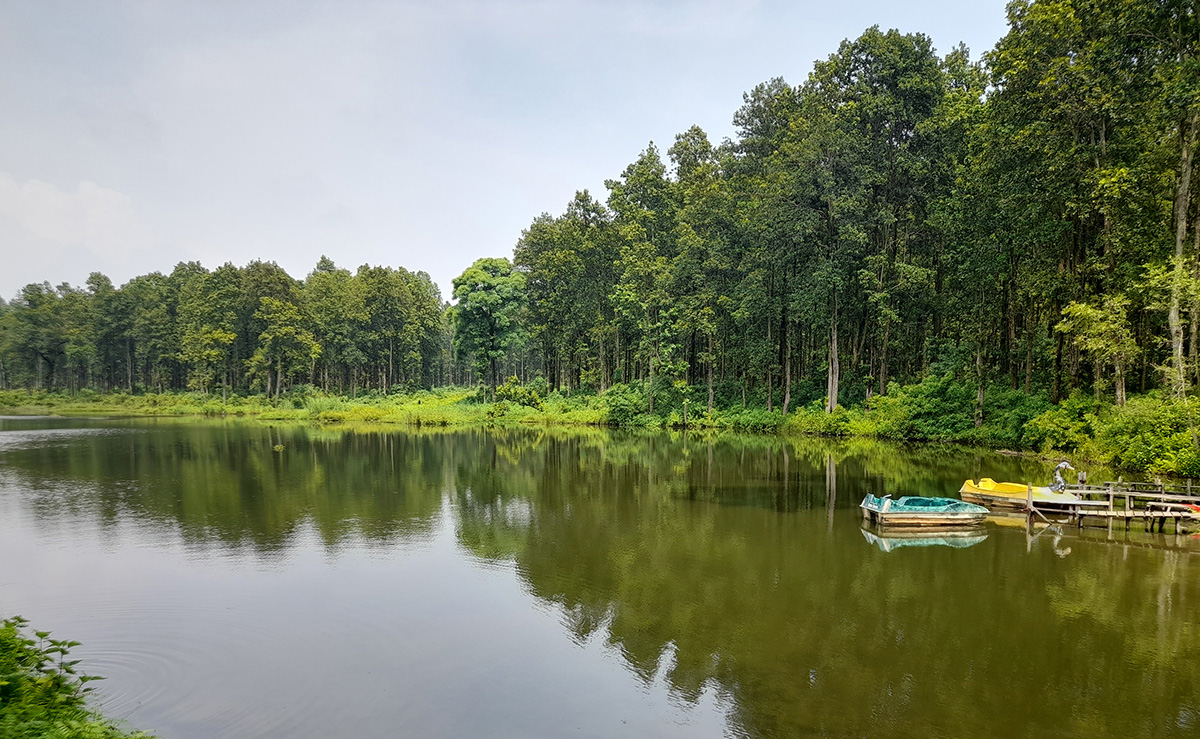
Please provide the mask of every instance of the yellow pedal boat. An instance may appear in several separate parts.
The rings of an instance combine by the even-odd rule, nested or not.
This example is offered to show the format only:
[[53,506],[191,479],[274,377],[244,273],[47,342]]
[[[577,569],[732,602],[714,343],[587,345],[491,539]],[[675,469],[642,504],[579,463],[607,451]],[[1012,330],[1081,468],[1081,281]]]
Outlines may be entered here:
[[[992,510],[1024,510],[1030,494],[1028,485],[1018,483],[997,482],[989,478],[981,478],[977,483],[973,480],[967,480],[960,489],[960,496],[965,501],[984,506]],[[1034,486],[1032,490],[1033,501],[1041,508],[1068,508],[1079,501],[1074,495],[1053,492],[1047,487]]]

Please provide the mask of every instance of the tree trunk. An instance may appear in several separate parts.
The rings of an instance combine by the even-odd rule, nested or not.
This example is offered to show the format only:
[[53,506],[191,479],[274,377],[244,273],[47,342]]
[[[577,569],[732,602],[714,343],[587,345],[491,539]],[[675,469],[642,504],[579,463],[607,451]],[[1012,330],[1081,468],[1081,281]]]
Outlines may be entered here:
[[1034,336],[1032,323],[1027,313],[1026,322],[1026,343],[1027,341],[1026,353],[1024,391],[1027,396],[1031,391],[1031,381],[1033,358],[1033,350]]
[[1057,405],[1061,399],[1061,377],[1062,353],[1064,338],[1061,332],[1057,338],[1054,361],[1053,381],[1051,398],[1051,402]]
[[655,357],[652,355],[649,359],[649,382],[648,386],[649,404],[649,412],[652,416],[654,412],[654,363]]
[[784,393],[782,409],[782,413],[785,417],[788,414],[791,397],[791,331],[786,331],[785,345],[786,344],[784,363]]
[[1015,278],[1010,278],[1010,286],[1008,291],[1007,324],[1005,360],[1010,374],[1010,385],[1013,390],[1018,389],[1018,364],[1014,356],[1017,350],[1016,337],[1016,294]]
[[[1139,392],[1143,393],[1147,392],[1148,382],[1148,374],[1150,363],[1147,350],[1140,352],[1141,363],[1139,383]],[[1146,346],[1146,337],[1148,318],[1147,311],[1143,310],[1140,323],[1142,338],[1138,345],[1143,347]]]
[[985,395],[983,378],[982,347],[977,347],[976,355],[977,391],[974,418],[974,424],[976,428],[982,427],[983,419],[983,406]]
[[1114,358],[1115,380],[1115,388],[1116,404],[1123,407],[1126,403],[1125,361],[1123,356],[1119,355]]
[[615,332],[614,361],[614,382],[625,382],[624,361],[621,353],[620,338],[620,328],[618,326]]
[[605,352],[604,334],[600,333],[598,342],[599,348],[598,377],[598,382],[599,386],[598,391],[602,394],[607,389],[608,377]]
[[1079,378],[1081,358],[1078,345],[1072,342],[1068,351],[1068,369],[1069,379],[1068,390],[1073,392],[1079,385]]
[[714,385],[713,380],[715,359],[713,334],[709,334],[709,358],[707,378],[708,380],[708,400],[707,407],[710,415],[713,409],[714,393]]
[[1184,276],[1184,245],[1187,234],[1187,219],[1190,200],[1190,184],[1193,154],[1200,131],[1200,109],[1191,113],[1184,128],[1180,131],[1181,146],[1179,172],[1177,176],[1174,209],[1175,233],[1175,253],[1174,276],[1171,286],[1171,299],[1168,315],[1172,349],[1172,390],[1176,397],[1183,397],[1186,390],[1186,378],[1183,351],[1183,331],[1181,321],[1180,308]]
[[887,389],[888,367],[888,351],[890,332],[890,324],[885,324],[881,345],[880,362],[879,368],[880,372],[878,383],[878,395],[886,395]]
[[[1200,297],[1192,290],[1192,297],[1189,313],[1189,327],[1190,331],[1189,344],[1189,364],[1192,381],[1200,381],[1200,364],[1198,360],[1200,336]],[[1200,214],[1193,221],[1193,235],[1194,247],[1192,257],[1192,277],[1195,284],[1200,284]]]
[[835,295],[833,299],[833,310],[831,314],[829,360],[827,380],[827,398],[826,413],[832,413],[838,406],[839,370],[838,341],[837,300]]

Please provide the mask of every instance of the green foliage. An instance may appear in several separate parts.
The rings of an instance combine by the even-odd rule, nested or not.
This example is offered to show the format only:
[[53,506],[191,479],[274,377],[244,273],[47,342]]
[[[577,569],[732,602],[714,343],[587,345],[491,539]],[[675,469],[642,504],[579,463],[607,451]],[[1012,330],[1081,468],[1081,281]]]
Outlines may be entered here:
[[832,414],[825,413],[819,400],[798,410],[787,419],[784,429],[791,432],[838,436],[844,435],[918,441],[948,441],[997,447],[1024,448],[1027,423],[1050,406],[1046,399],[1000,386],[991,386],[986,390],[982,426],[974,426],[975,387],[955,379],[951,373],[938,376],[928,375],[921,383],[905,386],[891,384],[887,396],[874,396],[861,407],[841,407]]
[[757,432],[774,432],[781,428],[785,420],[781,413],[756,409],[750,410],[737,411],[722,415],[720,425],[737,430]]
[[539,398],[545,398],[550,392],[549,384],[545,377],[539,375],[526,383],[526,387]]
[[630,425],[643,411],[645,407],[645,398],[639,388],[629,384],[616,384],[607,390],[602,397],[607,410],[607,417],[609,422],[615,425]]
[[502,400],[487,405],[484,414],[484,421],[492,423],[503,420],[508,416],[511,409],[511,404],[506,401]]
[[887,396],[873,396],[861,411],[853,414],[847,424],[849,434],[901,440],[959,441],[992,445],[1020,446],[1025,423],[1047,405],[1044,400],[994,385],[986,391],[983,412],[984,425],[976,429],[974,423],[975,387],[958,381],[950,374],[939,376],[927,376],[922,382],[907,386],[890,385]]
[[141,733],[127,733],[86,706],[86,698],[91,689],[86,683],[100,678],[83,674],[76,669],[80,661],[69,659],[69,652],[80,642],[52,639],[47,631],[37,631],[32,638],[26,635],[27,620],[17,616],[0,621],[0,735],[9,739],[28,739],[48,737],[91,739],[118,739],[122,737],[147,737]]
[[119,288],[98,272],[88,278],[86,290],[42,283],[27,286],[15,302],[0,306],[0,389],[17,387],[71,392],[83,387],[134,392],[192,389],[202,393],[266,390],[269,367],[273,396],[305,382],[354,394],[364,387],[376,389],[429,386],[453,371],[448,353],[449,329],[439,291],[426,274],[388,267],[363,267],[354,275],[324,258],[302,284],[273,263],[253,262],[241,268],[227,263],[210,272],[197,263],[181,263],[168,275],[157,273],[139,276]]
[[[1140,352],[1127,316],[1129,301],[1125,296],[1106,296],[1099,305],[1072,302],[1063,309],[1063,319],[1055,329],[1074,336],[1076,344],[1090,354],[1098,364],[1113,364],[1116,380],[1116,401],[1119,406],[1126,402],[1125,375],[1130,362]],[[1098,383],[1095,389],[1099,391]]]
[[1080,452],[1094,436],[1098,425],[1097,415],[1099,404],[1094,400],[1076,392],[1060,404],[1029,420],[1025,428],[1025,441],[1028,446],[1046,452]]
[[454,297],[458,302],[450,314],[455,330],[455,343],[459,350],[473,357],[477,370],[488,376],[493,390],[497,384],[497,365],[507,352],[523,340],[525,333],[520,319],[525,303],[525,276],[514,270],[509,260],[502,258],[481,258],[454,280]]
[[346,406],[345,400],[341,398],[328,396],[312,396],[304,399],[304,406],[306,411],[313,417],[317,417],[326,412],[343,410]]
[[1116,466],[1191,477],[1200,475],[1200,451],[1196,446],[1194,398],[1186,403],[1156,395],[1136,398],[1123,407],[1108,408],[1100,416],[1094,439],[1088,447],[1092,455],[1105,460]]
[[1200,447],[1197,443],[1197,398],[1175,399],[1156,392],[1143,396],[1131,397],[1125,406],[1107,405],[1077,393],[1059,405],[1030,420],[1025,429],[1026,440],[1032,446],[1046,453],[1067,453],[1106,463],[1118,468],[1192,477],[1200,475]]
[[496,397],[498,401],[509,401],[515,404],[532,408],[540,411],[544,409],[542,399],[532,389],[521,384],[517,377],[513,376],[496,389]]
[[848,434],[851,415],[850,411],[844,406],[840,406],[832,412],[826,412],[823,401],[814,401],[807,406],[799,409],[788,417],[784,429],[791,432],[824,436],[843,436]]

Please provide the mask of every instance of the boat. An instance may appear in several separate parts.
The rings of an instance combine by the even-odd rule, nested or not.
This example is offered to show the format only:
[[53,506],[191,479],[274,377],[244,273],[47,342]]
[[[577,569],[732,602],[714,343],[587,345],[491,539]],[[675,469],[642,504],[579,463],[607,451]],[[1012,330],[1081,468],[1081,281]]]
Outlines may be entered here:
[[1031,496],[1037,508],[1071,510],[1080,500],[1072,494],[1053,492],[1047,487],[1030,486],[1025,484],[1005,482],[997,482],[989,478],[981,478],[977,483],[973,480],[966,480],[959,492],[962,499],[995,510],[1024,511]]
[[981,524],[989,512],[985,507],[955,499],[912,496],[904,496],[894,500],[888,495],[880,497],[868,493],[860,504],[864,517],[885,526],[966,526]]
[[876,546],[883,552],[890,552],[896,549],[907,547],[923,547],[940,546],[961,549],[973,546],[987,539],[987,531],[977,526],[945,529],[939,528],[934,530],[906,529],[877,533],[864,528],[860,530],[867,542]]

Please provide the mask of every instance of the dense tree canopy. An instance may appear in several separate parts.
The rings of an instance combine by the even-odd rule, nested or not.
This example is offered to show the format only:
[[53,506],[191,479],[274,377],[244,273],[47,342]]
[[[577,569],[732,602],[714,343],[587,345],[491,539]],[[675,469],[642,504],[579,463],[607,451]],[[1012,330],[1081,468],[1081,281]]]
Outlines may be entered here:
[[[1188,3],[1048,1],[1010,3],[1010,32],[978,63],[960,46],[939,57],[926,36],[871,28],[820,62],[799,86],[775,78],[752,89],[733,118],[739,135],[714,147],[697,126],[677,136],[666,164],[653,143],[608,186],[608,210],[593,205],[589,231],[579,228],[581,192],[564,215],[538,217],[517,244],[516,263],[528,276],[536,352],[555,386],[603,388],[614,381],[642,380],[650,386],[648,407],[679,385],[705,385],[709,396],[752,398],[769,409],[819,401],[827,410],[889,392],[889,386],[947,372],[980,391],[995,380],[1056,401],[1076,388],[1110,392],[1123,403],[1126,383],[1141,392],[1161,385],[1181,395],[1198,373],[1200,206],[1191,186],[1191,161],[1200,138],[1200,66],[1191,60],[1200,48],[1200,20]],[[614,269],[583,269],[601,243]]]

